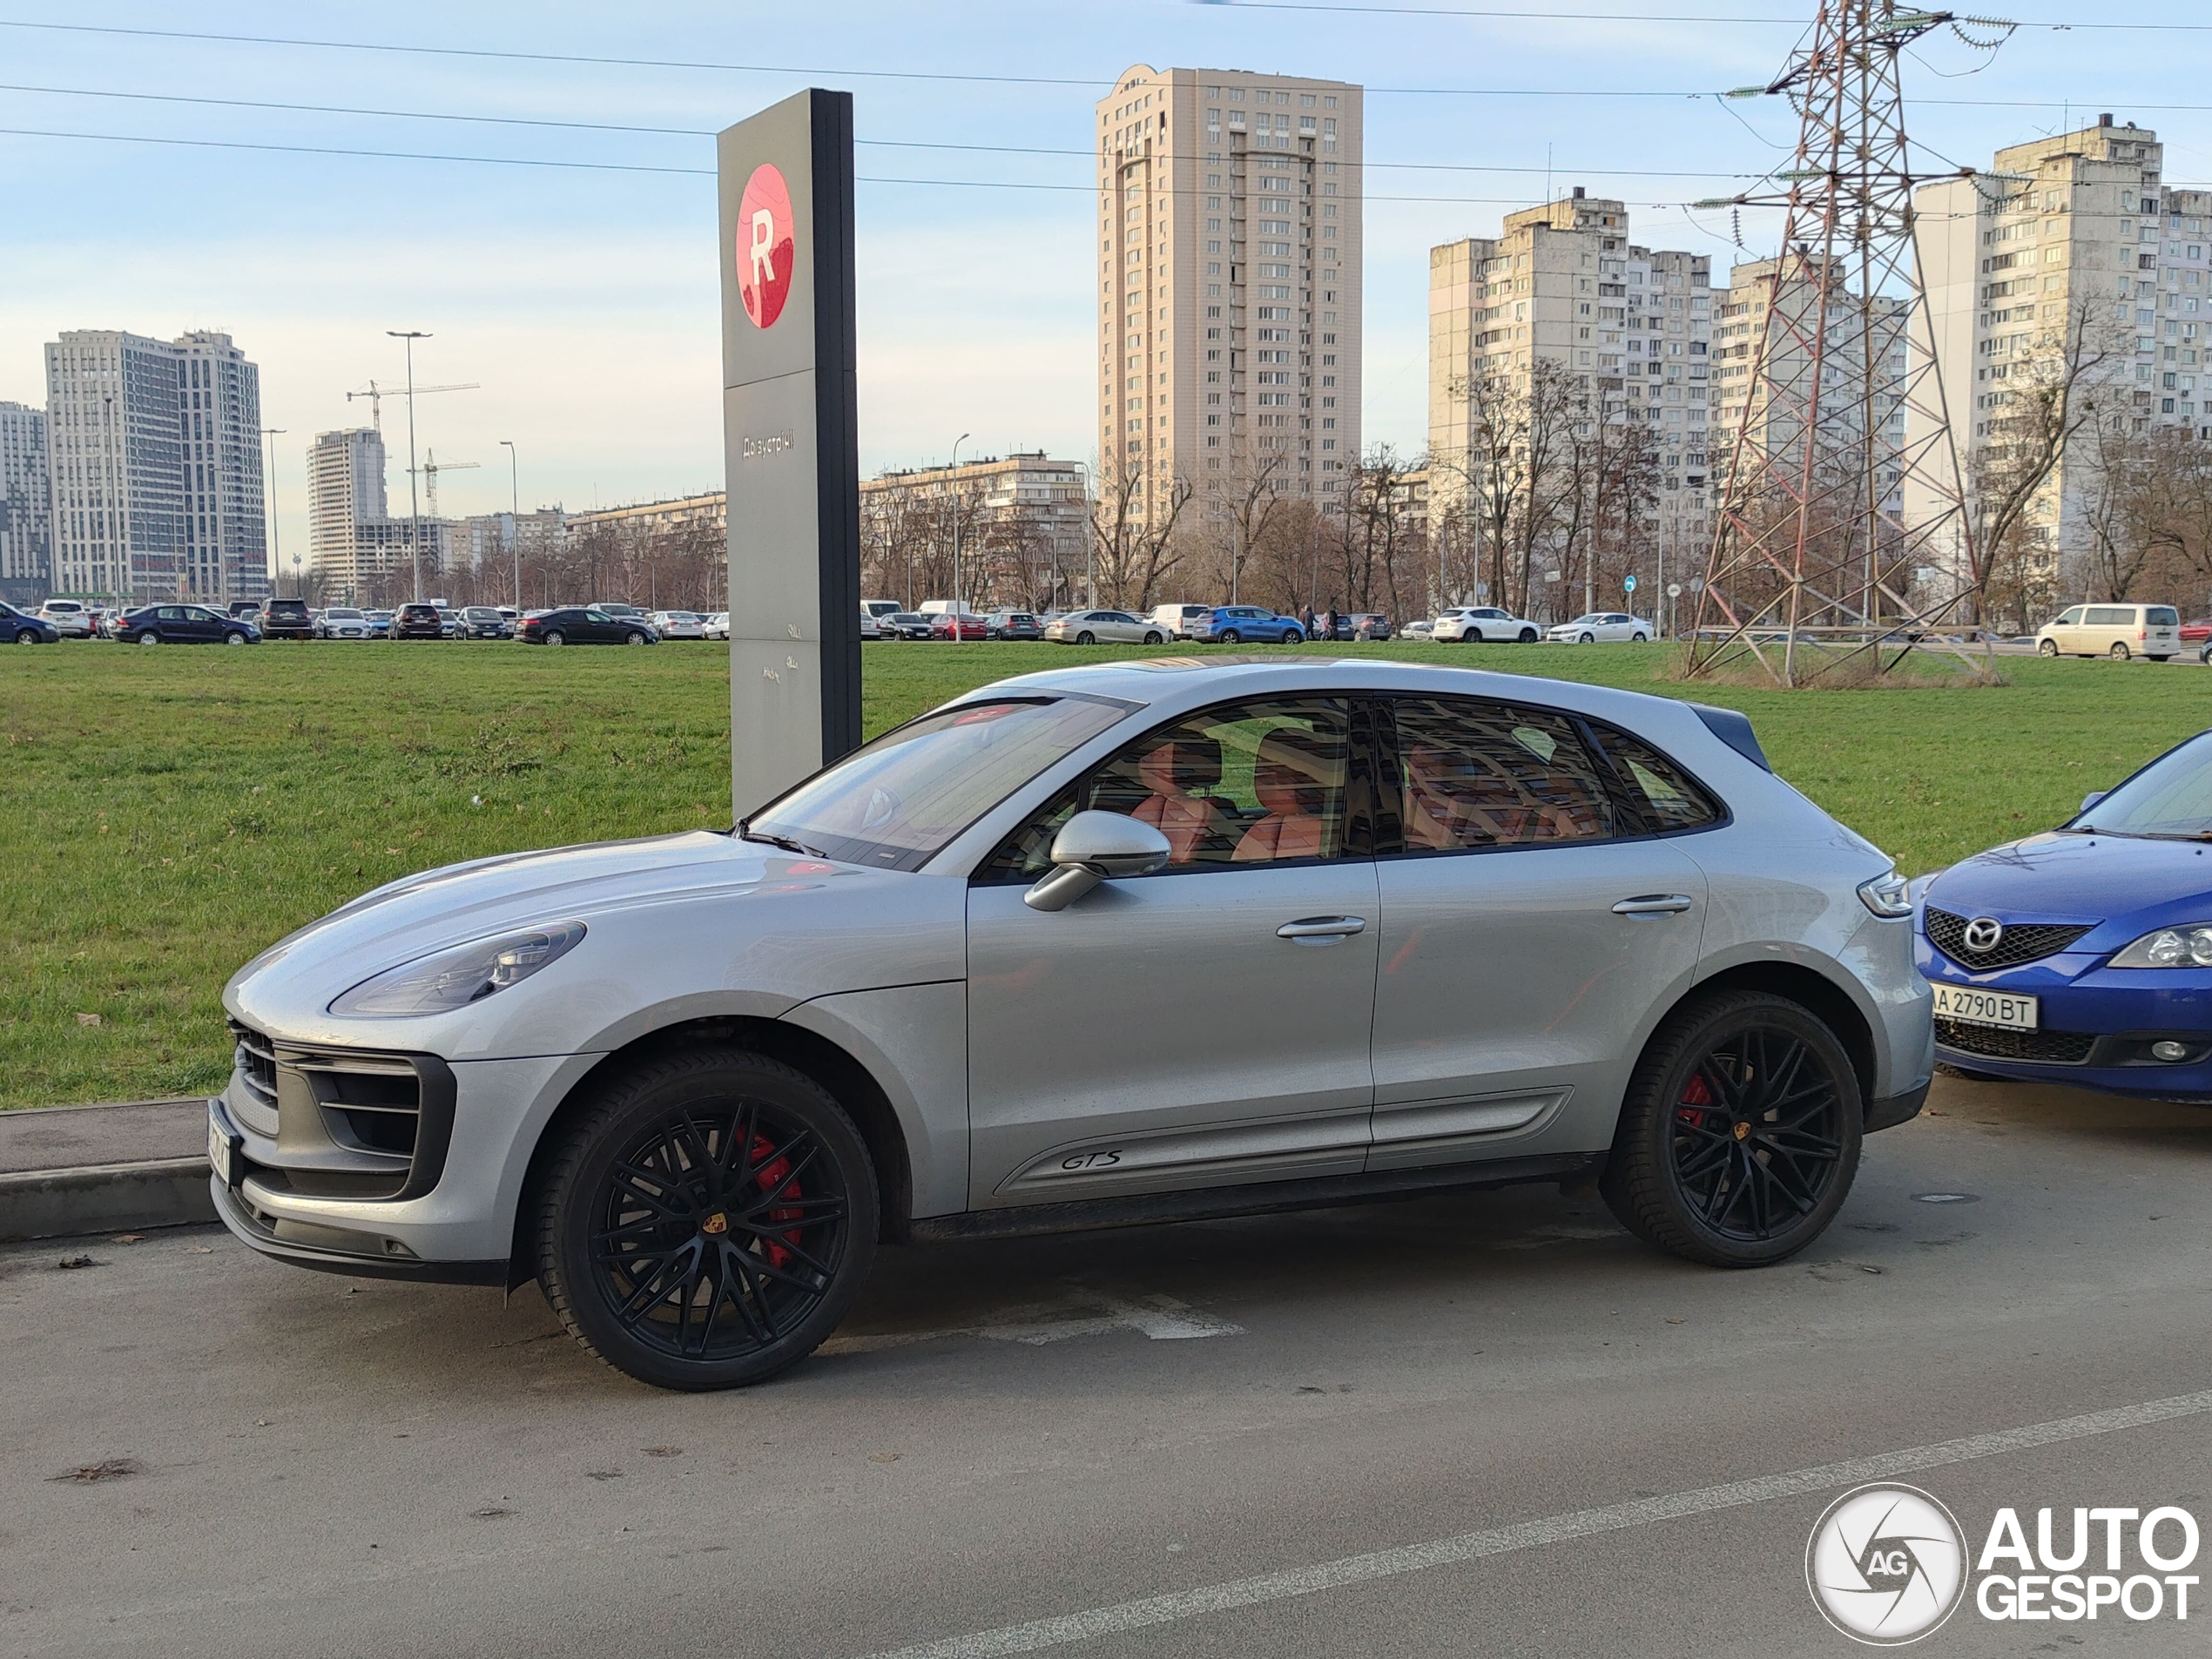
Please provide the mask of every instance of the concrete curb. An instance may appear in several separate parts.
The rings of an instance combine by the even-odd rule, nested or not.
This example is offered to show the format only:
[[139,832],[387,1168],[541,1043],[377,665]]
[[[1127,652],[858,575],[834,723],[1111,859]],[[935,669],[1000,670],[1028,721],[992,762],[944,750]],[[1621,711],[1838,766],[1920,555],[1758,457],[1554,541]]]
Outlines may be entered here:
[[132,1231],[213,1221],[218,1219],[209,1189],[210,1165],[204,1156],[0,1174],[0,1239],[34,1239],[86,1233]]

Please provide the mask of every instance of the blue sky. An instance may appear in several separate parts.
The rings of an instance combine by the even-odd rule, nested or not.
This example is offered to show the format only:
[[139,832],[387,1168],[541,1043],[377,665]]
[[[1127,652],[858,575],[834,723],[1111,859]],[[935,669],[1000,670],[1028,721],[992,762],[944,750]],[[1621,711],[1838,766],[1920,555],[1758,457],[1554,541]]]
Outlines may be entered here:
[[[963,430],[976,450],[1032,446],[1089,455],[1094,378],[1088,150],[1092,99],[1130,63],[1226,66],[1349,78],[1367,85],[1366,435],[1418,449],[1425,431],[1426,281],[1433,243],[1493,231],[1505,212],[1573,183],[1637,204],[1678,204],[1731,189],[1724,176],[1770,166],[1795,138],[1786,107],[1686,97],[1766,79],[1785,59],[1802,24],[1660,23],[1659,11],[1791,19],[1802,1],[1577,2],[1619,21],[1568,18],[1537,0],[1501,0],[1542,17],[1511,19],[1138,0],[1114,3],[511,5],[139,4],[17,0],[0,17],[24,22],[786,68],[614,66],[0,27],[0,127],[49,132],[711,169],[709,138],[163,102],[178,98],[711,131],[809,83],[853,90],[864,179],[1076,186],[1059,190],[865,182],[859,186],[863,469],[941,460]],[[713,180],[682,173],[603,172],[24,136],[0,133],[0,398],[44,402],[40,345],[64,327],[229,328],[262,368],[265,421],[277,428],[283,540],[304,543],[302,450],[312,432],[366,420],[346,391],[403,373],[394,327],[424,328],[417,377],[483,387],[420,402],[421,439],[447,459],[484,463],[445,479],[445,511],[491,510],[509,498],[502,437],[518,445],[524,504],[617,502],[719,485]],[[1992,149],[2109,110],[2161,132],[2173,184],[2212,181],[2212,32],[2031,30],[1991,57],[1938,34],[1908,64],[1912,130],[1935,157],[1986,166]],[[1728,213],[1635,206],[1635,239],[1733,258]],[[2115,8],[2044,0],[2029,17],[2058,23],[2199,24],[2202,9],[2161,0]],[[1760,253],[1771,224],[1747,215],[1743,241]],[[895,72],[1028,78],[914,80]],[[915,145],[1078,152],[1029,155]]]

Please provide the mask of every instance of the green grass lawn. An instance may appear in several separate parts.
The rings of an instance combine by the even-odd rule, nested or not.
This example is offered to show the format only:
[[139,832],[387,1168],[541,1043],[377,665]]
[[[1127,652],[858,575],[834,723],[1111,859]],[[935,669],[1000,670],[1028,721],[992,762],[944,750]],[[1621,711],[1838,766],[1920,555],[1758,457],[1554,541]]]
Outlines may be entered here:
[[[501,850],[729,824],[726,653],[718,645],[677,644],[644,651],[537,651],[502,644],[273,644],[242,651],[137,651],[76,643],[0,653],[0,1108],[212,1090],[228,1071],[219,991],[232,971],[267,942],[364,890],[408,872]],[[1793,693],[1701,686],[1692,694],[1746,711],[1781,774],[1918,872],[2067,817],[2081,797],[2211,721],[2212,677],[2188,668],[2007,658],[2006,686]],[[1133,649],[918,644],[867,647],[866,719],[871,735],[969,686],[1040,666],[1143,653]],[[1512,670],[1683,695],[1662,651],[1643,648],[1390,645],[1336,649]]]

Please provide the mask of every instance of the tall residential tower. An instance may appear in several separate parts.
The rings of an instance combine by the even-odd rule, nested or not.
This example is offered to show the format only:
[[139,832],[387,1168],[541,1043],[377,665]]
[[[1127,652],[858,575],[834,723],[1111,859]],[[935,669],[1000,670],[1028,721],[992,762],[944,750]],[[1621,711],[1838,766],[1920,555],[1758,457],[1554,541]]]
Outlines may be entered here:
[[1132,481],[1132,518],[1157,523],[1179,484],[1192,491],[1197,518],[1218,517],[1255,485],[1325,508],[1339,498],[1360,452],[1362,89],[1352,84],[1228,71],[1136,66],[1096,107],[1099,169],[1099,492],[1108,501],[1123,481]]
[[51,526],[46,415],[44,411],[14,402],[0,401],[0,599],[30,605],[45,598],[51,580]]

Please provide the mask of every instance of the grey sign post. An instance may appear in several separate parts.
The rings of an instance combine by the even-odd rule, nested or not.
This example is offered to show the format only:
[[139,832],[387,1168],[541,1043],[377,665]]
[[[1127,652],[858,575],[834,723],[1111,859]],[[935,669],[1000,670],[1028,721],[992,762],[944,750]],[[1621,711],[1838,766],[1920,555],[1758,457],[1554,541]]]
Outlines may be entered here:
[[860,742],[860,560],[856,396],[853,99],[848,94],[810,88],[718,135],[728,537],[733,805],[739,819]]

